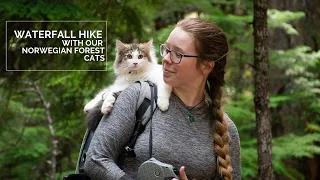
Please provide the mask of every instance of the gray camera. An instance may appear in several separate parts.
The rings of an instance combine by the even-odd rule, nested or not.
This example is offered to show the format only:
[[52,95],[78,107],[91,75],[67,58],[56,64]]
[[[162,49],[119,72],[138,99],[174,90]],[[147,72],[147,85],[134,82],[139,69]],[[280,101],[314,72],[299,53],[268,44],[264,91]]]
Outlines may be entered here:
[[171,179],[175,178],[178,179],[177,175],[174,173],[177,172],[173,166],[169,164],[163,163],[159,161],[154,158],[152,158],[142,163],[138,170],[138,176],[139,180],[158,180]]

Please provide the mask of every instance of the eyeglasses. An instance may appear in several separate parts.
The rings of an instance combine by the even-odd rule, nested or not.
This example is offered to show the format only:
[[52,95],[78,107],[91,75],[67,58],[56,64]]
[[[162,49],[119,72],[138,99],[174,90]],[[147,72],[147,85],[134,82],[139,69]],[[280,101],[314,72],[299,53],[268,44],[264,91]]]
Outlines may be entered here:
[[170,61],[171,59],[172,63],[179,64],[181,61],[183,57],[197,57],[199,56],[187,55],[186,55],[174,50],[169,50],[164,44],[160,44],[160,54],[163,58],[164,57],[169,53],[170,53]]

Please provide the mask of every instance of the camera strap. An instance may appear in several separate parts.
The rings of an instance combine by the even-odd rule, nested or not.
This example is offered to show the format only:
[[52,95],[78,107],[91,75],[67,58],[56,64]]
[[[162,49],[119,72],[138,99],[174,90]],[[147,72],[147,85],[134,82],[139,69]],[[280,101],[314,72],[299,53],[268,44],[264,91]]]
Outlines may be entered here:
[[[154,108],[154,104],[157,104],[155,97],[156,95],[157,97],[157,88],[153,86],[149,86],[151,87],[151,102],[154,102],[155,100],[155,103],[151,103],[150,114],[153,114],[154,112],[157,108],[158,107]],[[149,144],[149,158],[153,157],[152,156],[152,147],[153,143],[152,139],[153,141],[152,136],[152,115],[150,118],[150,129]]]

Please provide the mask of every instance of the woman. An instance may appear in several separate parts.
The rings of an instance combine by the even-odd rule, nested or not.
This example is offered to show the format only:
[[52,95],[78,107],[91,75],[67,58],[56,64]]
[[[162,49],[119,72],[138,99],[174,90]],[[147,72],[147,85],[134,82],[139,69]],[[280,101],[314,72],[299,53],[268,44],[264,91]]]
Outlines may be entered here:
[[[228,45],[226,36],[219,27],[210,22],[197,19],[186,19],[179,22],[169,36],[165,44],[160,46],[160,53],[163,59],[164,82],[173,87],[173,92],[170,98],[170,105],[168,111],[162,112],[157,109],[154,113],[152,120],[153,146],[153,157],[160,161],[180,168],[180,179],[220,179],[241,179],[240,142],[238,133],[234,124],[223,111],[221,106],[222,90],[224,79],[226,60],[226,55],[228,51]],[[138,85],[134,85],[122,92],[118,98],[113,110],[109,117],[100,122],[90,146],[89,153],[85,166],[85,172],[93,179],[137,179],[137,172],[140,165],[148,159],[150,126],[138,137],[135,147],[136,158],[126,159],[122,171],[116,164],[123,147],[129,139],[134,127],[136,101],[138,97],[139,89]]]

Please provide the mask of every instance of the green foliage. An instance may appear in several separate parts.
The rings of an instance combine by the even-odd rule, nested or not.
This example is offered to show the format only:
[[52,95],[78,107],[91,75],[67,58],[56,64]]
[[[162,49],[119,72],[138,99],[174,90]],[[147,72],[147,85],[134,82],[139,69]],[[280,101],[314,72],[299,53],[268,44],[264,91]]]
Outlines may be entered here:
[[[314,144],[320,141],[320,133],[316,134],[308,134],[301,136],[290,134],[277,138],[273,138],[272,150],[273,152],[273,160],[275,172],[283,175],[293,180],[304,179],[304,175],[292,168],[286,166],[285,162],[291,160],[289,159],[298,158],[311,157],[315,154],[320,154],[320,147]],[[243,178],[248,179],[256,177],[258,172],[258,159],[256,147],[256,140],[251,140],[247,141],[241,141],[241,152],[242,168],[242,176]]]
[[[217,15],[209,16],[209,20],[213,21],[214,22],[222,28],[228,35],[229,41],[233,41],[234,38],[238,39],[238,38],[243,40],[247,37],[252,36],[252,29],[249,24],[252,22],[253,15],[243,16],[238,16],[230,14],[228,15],[220,14],[222,15]],[[243,31],[245,30],[250,30],[248,31]]]
[[304,12],[296,12],[286,11],[282,11],[275,9],[269,9],[268,12],[268,27],[271,29],[277,28],[281,28],[285,30],[289,35],[298,35],[298,33],[296,29],[290,24],[287,22],[300,19],[305,16]]
[[277,96],[273,97],[270,97],[270,107],[273,108],[280,106],[282,103],[290,101],[292,98],[293,97],[287,96]]
[[[274,94],[270,96],[270,107],[274,109],[279,108],[293,108],[308,110],[300,118],[304,117],[311,123],[307,125],[305,131],[301,128],[295,133],[300,135],[291,134],[285,135],[278,138],[274,138],[273,145],[274,168],[276,173],[283,175],[291,179],[304,179],[304,175],[300,172],[288,166],[285,162],[295,159],[299,159],[307,157],[311,158],[315,154],[319,154],[319,120],[319,86],[318,82],[319,72],[315,68],[319,61],[319,57],[318,52],[312,52],[310,48],[306,47],[298,47],[284,51],[272,51],[270,57],[271,65],[276,66],[280,69],[284,69],[284,73],[282,73],[280,78],[288,79],[290,80],[286,82],[291,89],[284,94],[280,95]],[[241,139],[242,168],[242,177],[246,179],[256,177],[258,167],[257,160],[256,141],[254,137],[255,127],[255,117],[253,103],[253,96],[245,92],[241,95],[237,95],[235,99],[226,103],[225,110],[233,121],[236,123]],[[291,114],[281,114],[279,115],[273,114],[273,122],[277,122],[277,116],[281,116],[281,119],[289,122],[293,125],[299,127],[301,123],[300,119]],[[236,93],[227,93],[227,95],[235,97]],[[305,132],[314,132],[318,134],[309,134]]]
[[30,179],[29,175],[33,176],[29,172],[34,170],[33,167],[37,166],[43,157],[48,153],[50,153],[50,145],[48,145],[48,131],[43,127],[27,127],[23,128],[16,128],[11,130],[21,134],[6,132],[1,135],[0,147],[0,151],[2,155],[0,158],[0,167],[3,171],[7,171],[8,173],[0,175],[1,179],[6,179],[6,175],[11,174],[11,178],[22,179]]
[[243,141],[241,138],[241,154],[242,170],[241,175],[242,173],[242,179],[251,179],[255,177],[257,177],[258,169],[258,160],[256,144],[256,140],[254,139],[247,141]]
[[296,179],[304,179],[302,174],[296,170],[291,168],[287,168],[285,162],[287,160],[294,158],[313,157],[314,154],[320,154],[320,147],[314,144],[317,142],[320,142],[320,134],[309,134],[301,136],[296,135],[292,134],[288,134],[288,135],[273,139],[273,155],[275,171],[280,174],[282,174],[288,177],[293,180]]
[[288,134],[288,135],[281,137],[273,139],[273,145],[274,143],[273,151],[275,155],[274,156],[275,159],[287,159],[290,157],[300,158],[303,157],[311,157],[315,154],[320,154],[320,147],[317,146],[313,143],[318,142],[320,142],[320,134],[308,134],[301,136],[300,136],[293,134]]
[[[241,139],[242,179],[256,179],[258,170],[258,162],[255,129],[255,116],[253,96],[253,77],[251,65],[253,61],[253,2],[248,0],[240,1],[235,0],[225,1],[170,0],[166,1],[155,0],[139,1],[125,0],[92,2],[83,0],[56,1],[40,0],[14,0],[0,2],[0,12],[3,26],[6,20],[57,20],[98,20],[107,21],[108,29],[107,42],[107,63],[93,64],[81,63],[69,63],[82,57],[75,56],[69,57],[68,62],[62,55],[53,60],[50,56],[43,56],[47,61],[44,65],[38,62],[39,57],[32,58],[27,62],[19,62],[23,65],[38,68],[53,68],[61,65],[66,68],[87,69],[105,68],[106,64],[109,72],[30,72],[8,73],[0,78],[0,103],[5,106],[0,106],[0,168],[5,172],[0,175],[0,179],[43,179],[48,172],[49,166],[47,162],[51,157],[52,151],[50,134],[44,108],[38,96],[33,92],[25,92],[29,87],[21,82],[27,81],[37,83],[46,99],[50,104],[50,110],[53,120],[53,124],[59,147],[57,179],[74,172],[75,165],[85,128],[84,115],[82,110],[86,102],[93,98],[96,93],[114,80],[112,65],[115,57],[115,43],[116,39],[129,43],[133,41],[145,42],[152,38],[158,55],[158,44],[164,43],[177,21],[189,13],[214,22],[222,28],[228,36],[230,47],[226,77],[227,85],[225,89],[225,111],[237,126]],[[291,179],[303,179],[304,175],[297,170],[290,167],[287,162],[297,159],[311,157],[319,153],[320,113],[320,84],[319,80],[320,58],[320,51],[314,52],[310,47],[300,46],[287,50],[270,50],[270,65],[272,69],[270,73],[270,82],[284,82],[284,90],[272,92],[270,96],[270,106],[273,118],[272,123],[286,122],[292,126],[289,134],[278,134],[273,140],[273,153],[275,172]],[[298,31],[290,24],[304,17],[304,12],[293,12],[270,9],[268,13],[269,30],[277,28],[284,29],[288,35],[297,35]],[[18,41],[12,38],[9,42],[11,54],[15,53],[19,47],[27,45],[33,41]],[[45,26],[41,23],[30,23],[28,28],[58,29],[63,27],[59,24]],[[64,24],[63,28],[70,29],[77,29],[79,24]],[[1,39],[5,39],[6,32],[0,30]],[[89,29],[95,25],[84,24],[80,25]],[[25,26],[16,24],[14,28],[22,28]],[[48,45],[54,44],[54,40],[48,41]],[[238,8],[242,13],[234,13]],[[65,63],[58,63],[58,59]]]
[[309,131],[313,132],[320,133],[320,126],[317,124],[309,123],[311,124],[308,124],[305,130],[311,132]]
[[[319,106],[320,108],[320,102],[318,97],[320,92],[319,70],[316,67],[319,62],[320,58],[320,51],[314,53],[309,47],[303,46],[299,46],[285,51],[281,50],[275,51],[272,54],[270,58],[271,63],[282,69],[285,69],[284,72],[286,78],[290,79],[289,83],[291,90],[288,92],[291,98],[294,98],[298,104],[302,106],[311,114],[315,114],[315,115],[320,113]],[[315,116],[311,115],[313,122],[320,122],[319,116]]]
[[[51,1],[47,0],[39,1],[15,0],[12,0],[10,1],[4,1],[0,3],[0,6],[4,8],[0,12],[1,13],[5,12],[9,16],[15,16],[21,18],[35,20],[42,20],[40,19],[49,20],[60,20],[81,19],[88,18],[88,14],[84,10],[80,8],[75,4],[63,1]],[[92,18],[94,17],[89,17]]]
[[251,133],[255,128],[255,118],[254,107],[252,99],[252,97],[242,97],[242,98],[236,101],[232,101],[225,104],[224,107],[225,111],[228,115],[235,123],[239,132],[242,141],[248,141],[252,140],[252,133]]

